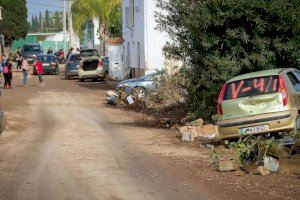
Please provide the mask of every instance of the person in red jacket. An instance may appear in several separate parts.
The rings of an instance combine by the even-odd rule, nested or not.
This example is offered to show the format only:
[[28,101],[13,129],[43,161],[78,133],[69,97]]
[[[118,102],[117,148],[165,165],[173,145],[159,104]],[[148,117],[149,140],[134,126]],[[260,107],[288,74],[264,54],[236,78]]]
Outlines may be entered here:
[[40,86],[45,86],[45,84],[43,78],[44,71],[42,63],[38,58],[37,61],[35,63],[35,68],[38,75],[39,80],[40,84]]

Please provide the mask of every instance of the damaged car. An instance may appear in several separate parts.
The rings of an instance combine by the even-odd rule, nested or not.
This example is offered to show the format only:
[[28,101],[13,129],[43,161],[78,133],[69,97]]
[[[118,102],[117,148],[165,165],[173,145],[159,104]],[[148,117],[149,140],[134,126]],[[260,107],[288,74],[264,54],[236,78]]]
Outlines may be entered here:
[[242,136],[271,133],[289,132],[295,130],[300,130],[300,119],[299,115],[300,111],[300,71],[295,69],[278,69],[266,70],[242,75],[235,77],[224,84],[219,95],[218,102],[218,128],[221,139],[236,138]]
[[131,89],[133,94],[134,95],[140,97],[138,98],[143,98],[148,94],[149,94],[154,91],[155,91],[156,87],[155,80],[157,77],[158,73],[151,73],[149,74],[148,74],[139,78],[130,79],[122,81],[117,84],[117,90],[122,87],[127,87]]

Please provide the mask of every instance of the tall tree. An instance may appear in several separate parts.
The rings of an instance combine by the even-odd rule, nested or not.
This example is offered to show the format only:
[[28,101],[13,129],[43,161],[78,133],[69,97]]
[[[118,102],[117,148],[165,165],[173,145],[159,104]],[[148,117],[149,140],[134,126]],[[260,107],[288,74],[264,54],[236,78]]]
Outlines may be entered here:
[[121,23],[115,23],[121,21],[121,0],[88,0],[90,1],[82,0],[74,0],[74,3],[72,7],[73,13],[77,13],[73,17],[73,23],[74,29],[80,36],[82,29],[83,25],[88,21],[95,19],[95,18],[99,20],[99,32],[101,44],[103,44],[105,50],[105,45],[107,38],[109,34],[109,28],[112,24],[121,26]]
[[216,113],[216,105],[217,95],[222,84],[232,77],[243,73],[265,69],[285,67],[292,67],[299,68],[300,64],[300,0],[228,0],[157,0],[157,4],[162,10],[156,14],[160,29],[167,32],[173,41],[166,45],[165,50],[167,55],[184,60],[187,65],[190,66],[187,70],[187,86],[190,98],[189,104],[192,112],[198,117],[203,117],[210,119],[211,115]]
[[43,28],[44,23],[43,20],[44,22],[42,12],[39,13],[38,24],[38,28],[40,32],[42,32],[44,27]]
[[45,31],[47,31],[47,28],[51,28],[50,25],[50,19],[49,10],[47,9],[45,13],[45,21],[44,19],[45,23],[44,25]]
[[34,29],[36,33],[38,31],[40,27],[39,26],[39,21],[37,16],[36,14],[34,21]]
[[63,26],[63,22],[62,18],[63,14],[62,12],[56,11],[54,14],[53,21],[54,19],[54,28],[59,29],[57,30],[62,30]]
[[3,34],[4,34],[7,47],[10,47],[13,41],[16,39],[24,38],[28,32],[27,14],[26,1],[24,0],[13,0],[15,1],[7,0],[0,0],[0,5],[2,6],[3,10],[3,19],[0,23],[0,29]]

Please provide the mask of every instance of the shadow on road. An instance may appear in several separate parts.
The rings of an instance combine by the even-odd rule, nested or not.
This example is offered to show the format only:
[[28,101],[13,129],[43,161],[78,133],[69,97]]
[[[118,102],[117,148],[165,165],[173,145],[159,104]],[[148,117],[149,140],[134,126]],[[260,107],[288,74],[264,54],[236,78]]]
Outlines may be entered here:
[[114,90],[115,88],[116,83],[115,82],[97,81],[93,81],[79,82],[77,79],[76,83],[80,86],[87,89],[94,90]]

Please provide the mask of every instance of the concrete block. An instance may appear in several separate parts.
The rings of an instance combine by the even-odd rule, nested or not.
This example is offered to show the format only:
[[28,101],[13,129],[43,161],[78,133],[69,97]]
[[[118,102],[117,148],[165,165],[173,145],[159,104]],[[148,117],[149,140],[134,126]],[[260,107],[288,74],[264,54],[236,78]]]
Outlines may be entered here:
[[219,171],[221,172],[232,171],[236,171],[240,168],[240,164],[238,160],[220,160],[219,163]]
[[279,170],[279,161],[276,159],[272,157],[268,156],[267,155],[264,159],[264,167],[272,172],[273,172],[277,173]]
[[210,139],[214,139],[214,138],[218,137],[219,133],[218,135],[218,130],[217,126],[215,126],[211,124],[210,125],[206,125],[200,126],[197,127],[198,136],[204,138]]
[[198,136],[197,129],[197,127],[193,126],[183,126],[185,127],[181,127],[180,130],[180,131],[182,135],[182,141],[186,141],[191,142],[195,140],[195,138],[199,137]]

